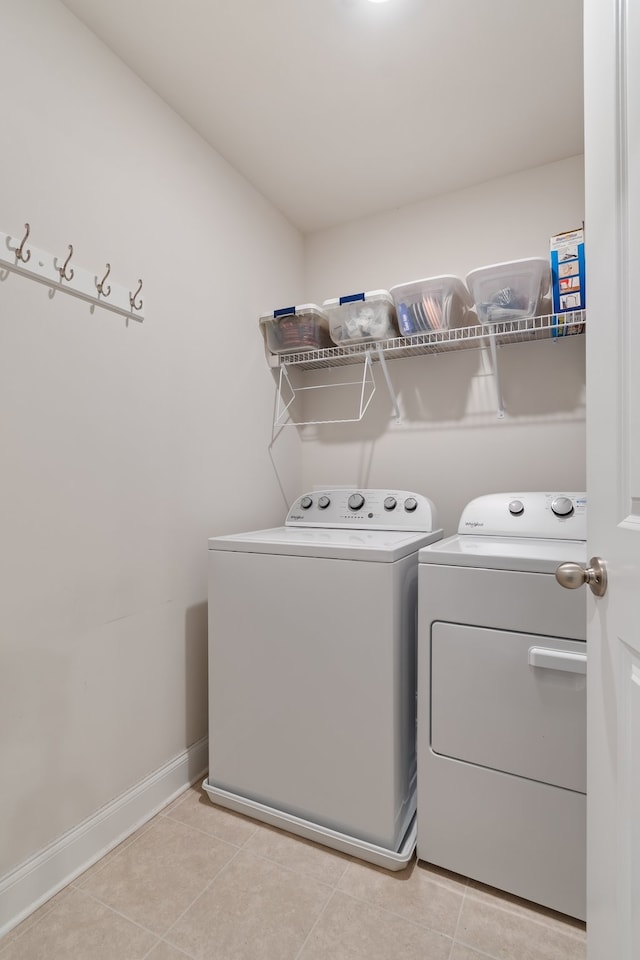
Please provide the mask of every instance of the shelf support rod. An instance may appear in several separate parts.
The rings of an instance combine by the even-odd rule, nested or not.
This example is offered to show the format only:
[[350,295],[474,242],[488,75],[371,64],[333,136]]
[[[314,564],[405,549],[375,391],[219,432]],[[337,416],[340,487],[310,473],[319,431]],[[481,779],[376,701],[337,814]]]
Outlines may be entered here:
[[490,347],[492,362],[494,379],[496,391],[497,413],[497,419],[504,419],[504,408],[502,392],[499,371],[497,356],[496,339],[495,331],[490,330],[489,335]]
[[386,382],[390,397],[392,402],[395,419],[397,424],[401,422],[401,415],[397,398],[391,380],[383,351],[379,343],[376,343],[376,350]]

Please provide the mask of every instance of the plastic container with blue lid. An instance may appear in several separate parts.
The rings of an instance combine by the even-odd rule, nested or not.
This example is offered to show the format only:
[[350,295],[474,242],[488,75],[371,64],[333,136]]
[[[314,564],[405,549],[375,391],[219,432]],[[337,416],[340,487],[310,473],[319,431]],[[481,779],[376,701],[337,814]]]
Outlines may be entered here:
[[268,350],[276,355],[315,349],[322,349],[333,345],[329,335],[329,324],[327,315],[318,305],[311,303],[277,309],[260,317],[259,322]]
[[324,301],[322,307],[328,315],[331,339],[337,344],[382,340],[393,338],[398,336],[393,299],[388,291],[384,290],[372,291],[352,294]]

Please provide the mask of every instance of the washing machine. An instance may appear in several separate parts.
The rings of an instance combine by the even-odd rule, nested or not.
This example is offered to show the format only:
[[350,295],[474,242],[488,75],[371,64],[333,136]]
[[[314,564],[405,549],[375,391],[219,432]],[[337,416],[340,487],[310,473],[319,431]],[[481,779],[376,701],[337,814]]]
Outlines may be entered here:
[[582,493],[528,492],[481,496],[468,504],[461,516],[457,535],[421,549],[419,561],[418,716],[418,858],[577,918],[585,919],[586,772],[586,606],[584,592],[562,589],[555,577],[556,568],[565,561],[586,564],[586,496]]
[[203,785],[211,801],[392,870],[402,869],[414,853],[416,838],[416,652],[418,549],[442,537],[431,500],[409,491],[328,489],[304,494],[293,503],[282,527],[209,539],[208,547],[209,649],[209,773]]

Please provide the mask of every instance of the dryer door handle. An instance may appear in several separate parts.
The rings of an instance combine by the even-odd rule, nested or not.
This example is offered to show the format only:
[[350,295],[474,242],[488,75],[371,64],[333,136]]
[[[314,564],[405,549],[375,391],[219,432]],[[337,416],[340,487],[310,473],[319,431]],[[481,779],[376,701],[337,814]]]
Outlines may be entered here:
[[528,661],[531,666],[580,674],[586,674],[586,668],[587,658],[585,654],[533,646],[528,649]]

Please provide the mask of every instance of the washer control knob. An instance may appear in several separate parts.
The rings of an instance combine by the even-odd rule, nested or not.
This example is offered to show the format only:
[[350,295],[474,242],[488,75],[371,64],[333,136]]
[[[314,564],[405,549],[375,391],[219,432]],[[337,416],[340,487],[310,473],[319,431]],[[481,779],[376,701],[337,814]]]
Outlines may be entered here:
[[319,498],[318,503],[319,508],[324,510],[329,506],[331,502],[329,496],[324,495]]
[[351,494],[348,500],[348,505],[350,509],[355,510],[360,510],[364,506],[365,500],[363,496],[359,493]]
[[311,496],[305,496],[301,499],[300,504],[301,508],[305,510],[309,509],[311,507],[313,502]]
[[391,511],[395,509],[397,505],[397,501],[395,497],[391,496],[385,498],[384,503],[384,510]]
[[562,496],[554,499],[551,504],[551,509],[554,514],[559,517],[566,517],[571,516],[574,512],[574,508],[572,500],[570,498]]
[[524,505],[521,501],[516,499],[510,502],[508,508],[511,515],[516,516],[521,516],[524,512]]
[[404,500],[404,509],[408,512],[412,512],[416,510],[418,505],[417,501],[414,497],[410,497]]

